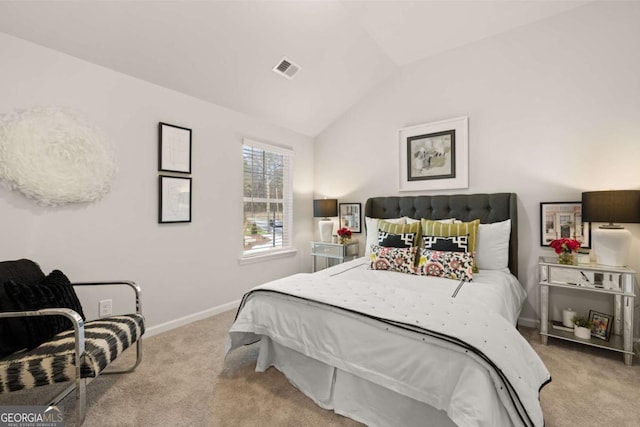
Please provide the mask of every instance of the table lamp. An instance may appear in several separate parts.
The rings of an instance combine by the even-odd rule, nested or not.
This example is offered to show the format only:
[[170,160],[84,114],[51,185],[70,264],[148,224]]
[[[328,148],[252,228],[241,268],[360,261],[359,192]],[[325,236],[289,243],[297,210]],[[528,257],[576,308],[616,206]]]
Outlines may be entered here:
[[313,201],[314,205],[314,217],[319,217],[324,218],[319,221],[319,227],[321,242],[327,243],[331,242],[334,222],[328,218],[338,216],[337,199],[319,199]]
[[626,266],[631,242],[631,232],[620,225],[614,223],[640,223],[640,190],[619,190],[615,191],[595,191],[582,193],[582,222],[600,222],[607,223],[592,231],[592,245],[595,255],[596,263],[609,266]]

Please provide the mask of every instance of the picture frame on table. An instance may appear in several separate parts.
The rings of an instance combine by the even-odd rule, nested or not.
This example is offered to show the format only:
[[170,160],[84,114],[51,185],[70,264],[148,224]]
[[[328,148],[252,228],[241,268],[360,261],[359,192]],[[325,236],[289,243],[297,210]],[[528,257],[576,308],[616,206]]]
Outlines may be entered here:
[[181,177],[161,175],[159,178],[159,210],[158,223],[191,223],[192,198],[192,177]]
[[540,202],[540,246],[548,246],[553,240],[563,238],[575,239],[581,242],[581,248],[591,248],[590,240],[591,234],[591,228],[590,223],[582,221],[582,205],[580,201],[575,202]]
[[361,228],[362,219],[361,210],[361,203],[339,203],[339,219],[340,223],[339,227],[345,227],[349,229],[352,233],[361,233],[362,229]]
[[159,159],[158,170],[164,172],[173,172],[191,174],[192,143],[192,130],[188,128],[177,126],[162,122],[159,122]]
[[400,129],[399,134],[399,191],[412,191],[468,188],[468,117],[459,117],[451,119]]
[[589,310],[589,319],[592,323],[591,336],[603,340],[608,341],[610,340],[611,332],[613,321],[613,316],[593,310]]

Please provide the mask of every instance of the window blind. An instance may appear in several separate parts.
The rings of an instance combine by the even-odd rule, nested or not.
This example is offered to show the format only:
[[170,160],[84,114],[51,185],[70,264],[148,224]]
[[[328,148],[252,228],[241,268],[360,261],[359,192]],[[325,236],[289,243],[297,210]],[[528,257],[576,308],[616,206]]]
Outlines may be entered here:
[[244,183],[243,194],[244,213],[243,252],[244,256],[252,256],[292,248],[292,234],[293,212],[292,176],[293,150],[246,139],[243,142]]

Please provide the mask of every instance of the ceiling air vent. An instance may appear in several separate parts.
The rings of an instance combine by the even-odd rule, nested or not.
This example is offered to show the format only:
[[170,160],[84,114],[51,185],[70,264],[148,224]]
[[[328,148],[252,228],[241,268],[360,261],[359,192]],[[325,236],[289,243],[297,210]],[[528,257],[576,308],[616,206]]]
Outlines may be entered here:
[[289,60],[285,56],[273,69],[273,71],[289,79],[293,79],[293,78],[301,69],[301,67]]

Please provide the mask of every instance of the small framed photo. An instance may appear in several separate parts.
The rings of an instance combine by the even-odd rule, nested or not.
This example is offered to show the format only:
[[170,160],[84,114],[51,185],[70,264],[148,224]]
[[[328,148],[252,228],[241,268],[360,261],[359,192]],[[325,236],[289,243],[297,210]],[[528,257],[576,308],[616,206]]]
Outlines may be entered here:
[[556,239],[565,238],[574,239],[580,241],[582,248],[590,248],[590,236],[591,232],[590,223],[582,221],[582,204],[579,202],[544,202],[540,203],[540,242],[541,246],[549,246],[550,242]]
[[191,222],[192,183],[192,179],[188,177],[160,176],[159,187],[159,214],[158,223],[170,223]]
[[612,316],[592,310],[590,310],[589,315],[589,319],[592,323],[591,336],[597,338],[607,341],[609,341],[611,333],[613,318]]
[[158,170],[166,172],[191,173],[191,160],[192,130],[190,129],[161,122],[159,124],[159,163]]
[[407,191],[434,190],[468,188],[468,117],[461,117],[399,129],[399,191]]
[[339,211],[340,227],[344,227],[348,228],[351,232],[356,233],[361,233],[361,203],[339,203]]

